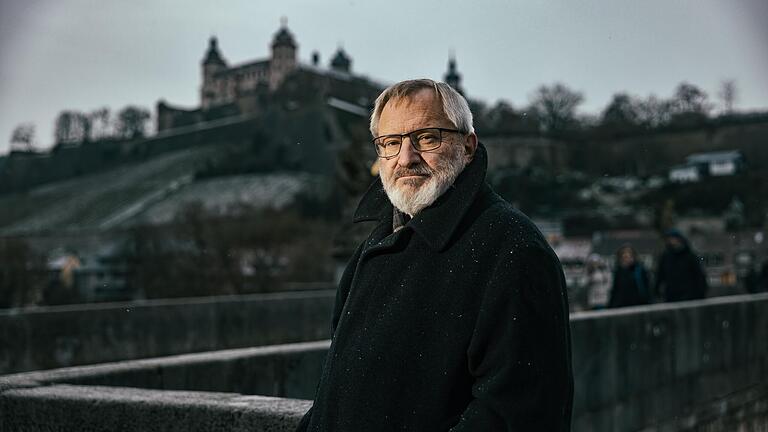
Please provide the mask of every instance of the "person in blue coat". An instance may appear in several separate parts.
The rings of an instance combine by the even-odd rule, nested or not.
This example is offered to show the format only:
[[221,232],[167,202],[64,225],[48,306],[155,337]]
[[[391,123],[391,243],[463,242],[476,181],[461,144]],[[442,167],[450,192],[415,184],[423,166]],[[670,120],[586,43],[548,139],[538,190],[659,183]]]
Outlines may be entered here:
[[298,431],[570,431],[573,390],[568,306],[564,278],[558,259],[533,223],[490,189],[486,181],[488,154],[473,131],[471,112],[465,99],[447,84],[426,80],[401,81],[384,91],[377,100],[370,123],[380,167],[380,175],[363,196],[353,221],[370,225],[370,235],[355,251],[340,281],[332,323],[332,339],[312,408],[302,419]]

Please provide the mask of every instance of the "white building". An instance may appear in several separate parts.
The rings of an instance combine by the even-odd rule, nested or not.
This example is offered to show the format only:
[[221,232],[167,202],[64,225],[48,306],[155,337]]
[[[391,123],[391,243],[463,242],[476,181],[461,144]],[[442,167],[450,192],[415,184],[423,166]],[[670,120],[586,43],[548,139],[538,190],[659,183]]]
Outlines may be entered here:
[[706,176],[727,176],[734,175],[743,170],[744,166],[744,158],[740,151],[718,151],[720,152],[696,153],[686,157],[685,164],[677,166],[671,168],[668,175],[671,182],[695,182]]
[[682,183],[689,182],[695,182],[699,181],[701,177],[699,167],[691,165],[680,165],[671,168],[669,172],[669,178],[670,182]]

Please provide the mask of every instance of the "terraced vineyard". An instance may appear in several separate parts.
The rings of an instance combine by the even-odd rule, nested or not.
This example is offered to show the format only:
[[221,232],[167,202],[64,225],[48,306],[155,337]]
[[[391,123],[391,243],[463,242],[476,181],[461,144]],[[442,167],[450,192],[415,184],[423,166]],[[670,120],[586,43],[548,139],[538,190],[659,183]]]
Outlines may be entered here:
[[34,233],[75,231],[83,229],[92,230],[104,230],[140,223],[154,224],[168,222],[185,206],[196,201],[215,213],[224,213],[237,205],[246,205],[258,208],[281,208],[292,202],[300,192],[307,191],[316,194],[326,185],[321,176],[304,173],[285,173],[253,174],[214,178],[194,181],[195,172],[219,153],[221,148],[216,145],[189,149],[163,155],[143,163],[127,165],[106,172],[38,187],[25,193],[0,196],[0,235],[20,235]]
[[216,147],[210,146],[188,149],[163,155],[143,163],[125,165],[109,171],[38,187],[23,193],[0,196],[0,234],[13,235],[36,232],[64,231],[85,228],[109,228],[121,223],[182,184],[190,181],[196,170],[216,155]]

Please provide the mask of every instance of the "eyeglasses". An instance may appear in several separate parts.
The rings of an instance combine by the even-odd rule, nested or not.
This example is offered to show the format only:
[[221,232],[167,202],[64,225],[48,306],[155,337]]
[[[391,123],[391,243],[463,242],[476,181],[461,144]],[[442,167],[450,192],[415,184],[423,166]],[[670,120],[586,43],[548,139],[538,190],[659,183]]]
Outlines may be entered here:
[[409,136],[413,149],[418,152],[426,152],[433,151],[440,147],[442,140],[442,132],[464,133],[456,129],[440,128],[426,128],[417,130],[404,134],[398,134],[384,135],[377,137],[372,140],[378,156],[385,159],[389,159],[398,155],[401,149],[404,137]]

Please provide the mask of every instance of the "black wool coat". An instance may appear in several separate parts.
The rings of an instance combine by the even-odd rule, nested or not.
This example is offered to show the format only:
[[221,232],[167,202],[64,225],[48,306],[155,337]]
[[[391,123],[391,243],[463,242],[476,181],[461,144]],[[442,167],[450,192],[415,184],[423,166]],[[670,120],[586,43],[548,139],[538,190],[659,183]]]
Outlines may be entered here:
[[610,294],[609,307],[623,307],[637,305],[647,304],[651,302],[651,288],[649,282],[648,272],[641,263],[637,262],[629,267],[617,266],[613,274],[612,288]]
[[705,274],[698,257],[690,248],[686,240],[682,239],[683,245],[680,250],[665,249],[658,262],[655,291],[658,295],[661,291],[664,286],[664,300],[670,302],[692,300],[705,298],[708,286]]
[[531,221],[492,191],[485,181],[487,154],[480,144],[474,158],[450,189],[429,208],[422,210],[399,231],[392,233],[392,208],[378,179],[364,195],[355,215],[355,222],[372,221],[376,224],[367,240],[358,247],[340,281],[332,324],[333,336],[313,406],[303,419],[298,431],[568,431],[570,424],[573,390],[567,298],[564,279],[558,259]]

